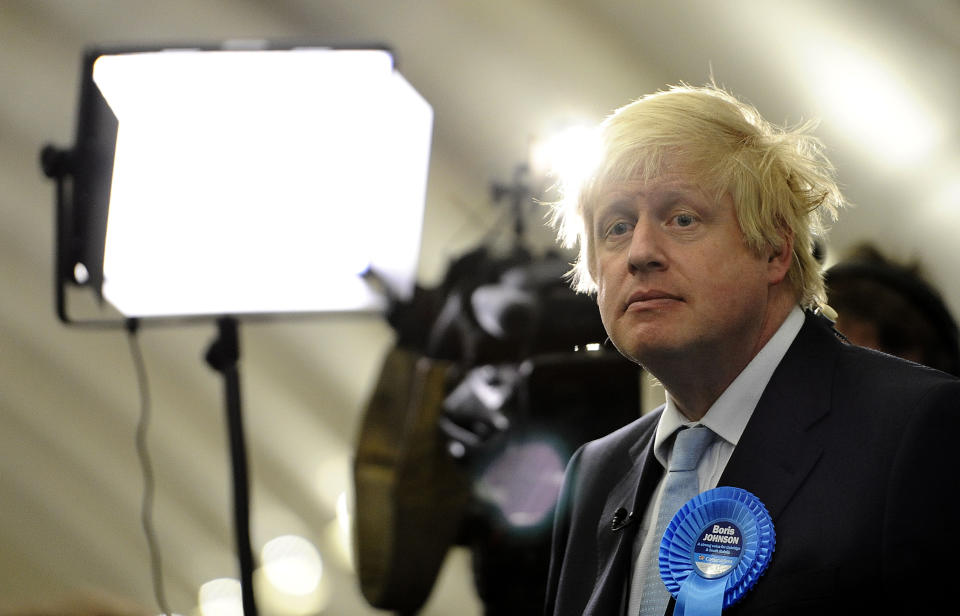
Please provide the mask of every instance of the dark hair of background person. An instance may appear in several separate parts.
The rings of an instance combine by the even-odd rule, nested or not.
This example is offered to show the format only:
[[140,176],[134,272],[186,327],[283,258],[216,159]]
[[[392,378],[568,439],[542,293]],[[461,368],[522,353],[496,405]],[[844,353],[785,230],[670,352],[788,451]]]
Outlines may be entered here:
[[836,328],[854,344],[872,348],[926,365],[954,375],[960,375],[960,344],[957,324],[936,288],[925,279],[919,263],[901,264],[886,257],[873,245],[863,242],[844,259],[824,272],[829,303],[838,313]]

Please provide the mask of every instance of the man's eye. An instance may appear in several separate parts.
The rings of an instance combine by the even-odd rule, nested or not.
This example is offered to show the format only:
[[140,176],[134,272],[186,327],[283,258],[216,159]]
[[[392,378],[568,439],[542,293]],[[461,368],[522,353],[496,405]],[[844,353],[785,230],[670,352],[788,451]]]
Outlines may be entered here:
[[628,223],[624,222],[617,222],[610,226],[607,233],[607,236],[616,236],[625,234],[629,232],[630,227]]
[[691,215],[687,214],[679,214],[674,217],[674,219],[677,225],[681,227],[687,227],[691,225],[695,222],[695,218]]

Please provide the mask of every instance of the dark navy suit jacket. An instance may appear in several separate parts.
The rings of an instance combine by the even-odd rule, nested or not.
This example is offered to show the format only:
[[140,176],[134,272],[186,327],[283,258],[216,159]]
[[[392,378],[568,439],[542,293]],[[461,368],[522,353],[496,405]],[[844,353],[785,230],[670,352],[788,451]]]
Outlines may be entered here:
[[[825,319],[808,314],[804,325],[774,373],[718,483],[743,488],[758,496],[770,512],[776,532],[776,548],[767,571],[741,602],[724,611],[724,615],[769,614],[918,614],[951,594],[959,572],[960,524],[958,464],[960,457],[960,379],[918,365],[842,342]],[[584,445],[569,463],[555,521],[546,614],[567,616],[623,614],[637,524],[663,471],[651,451],[660,409],[603,438]]]

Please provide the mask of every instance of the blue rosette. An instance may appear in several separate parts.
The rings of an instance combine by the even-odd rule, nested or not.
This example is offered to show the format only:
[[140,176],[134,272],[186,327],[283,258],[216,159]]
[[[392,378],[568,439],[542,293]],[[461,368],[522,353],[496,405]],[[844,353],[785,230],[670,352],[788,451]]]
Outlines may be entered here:
[[675,616],[694,616],[719,615],[722,610],[736,603],[757,581],[768,565],[775,548],[775,533],[771,518],[762,502],[747,490],[730,487],[719,487],[699,494],[684,505],[668,524],[660,545],[659,566],[662,580],[677,602]]

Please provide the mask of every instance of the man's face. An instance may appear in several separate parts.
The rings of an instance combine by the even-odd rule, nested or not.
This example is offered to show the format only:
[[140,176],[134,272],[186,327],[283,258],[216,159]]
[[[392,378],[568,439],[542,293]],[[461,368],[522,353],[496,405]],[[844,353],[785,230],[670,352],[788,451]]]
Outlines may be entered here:
[[591,228],[592,258],[591,270],[598,286],[598,303],[603,323],[619,351],[645,366],[661,360],[682,361],[746,361],[759,350],[757,343],[765,326],[770,295],[769,285],[782,279],[785,272],[783,265],[775,269],[767,255],[757,255],[746,246],[729,194],[718,202],[698,184],[695,174],[675,168],[647,182],[639,180],[607,185],[594,205]]

